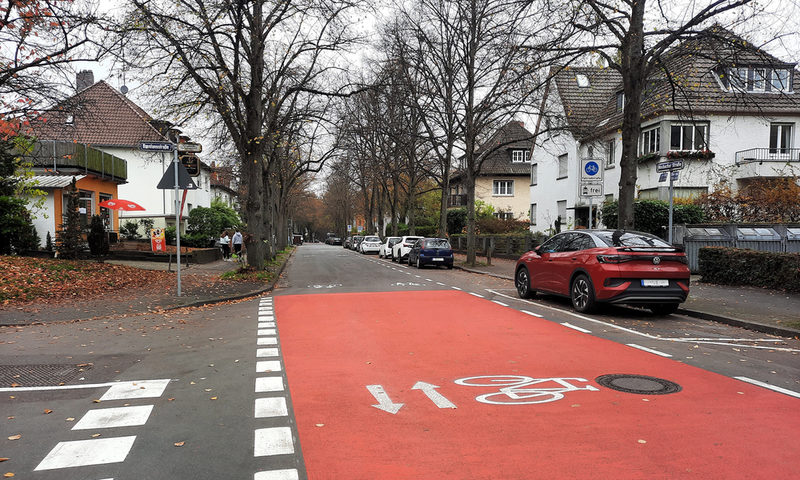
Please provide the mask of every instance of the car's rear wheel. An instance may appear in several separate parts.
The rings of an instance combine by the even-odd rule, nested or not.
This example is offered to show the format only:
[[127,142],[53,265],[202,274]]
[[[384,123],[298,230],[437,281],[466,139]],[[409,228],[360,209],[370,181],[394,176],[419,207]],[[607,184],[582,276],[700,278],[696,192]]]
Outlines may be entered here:
[[580,274],[575,277],[572,283],[570,291],[570,295],[574,309],[581,313],[588,313],[594,310],[596,305],[593,286],[589,277],[584,274]]
[[668,304],[655,304],[648,306],[649,310],[654,314],[660,316],[668,315],[676,312],[680,304],[674,303],[670,303]]
[[515,277],[515,284],[518,294],[520,298],[526,299],[534,297],[535,293],[531,288],[530,283],[530,277],[527,268],[523,266],[524,267],[519,268]]

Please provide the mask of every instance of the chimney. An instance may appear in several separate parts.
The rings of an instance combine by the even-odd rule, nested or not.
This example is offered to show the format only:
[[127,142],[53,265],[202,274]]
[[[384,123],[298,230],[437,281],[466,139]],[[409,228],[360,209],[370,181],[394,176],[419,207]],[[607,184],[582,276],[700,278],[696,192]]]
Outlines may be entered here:
[[76,74],[76,90],[79,92],[90,86],[94,85],[94,79],[92,70],[82,70]]

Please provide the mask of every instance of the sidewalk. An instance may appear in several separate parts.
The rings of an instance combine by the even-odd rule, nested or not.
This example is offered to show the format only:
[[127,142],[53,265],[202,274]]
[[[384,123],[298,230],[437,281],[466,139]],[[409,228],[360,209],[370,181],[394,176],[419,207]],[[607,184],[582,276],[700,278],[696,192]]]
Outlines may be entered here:
[[[28,325],[48,322],[71,322],[115,316],[124,316],[163,311],[186,307],[192,307],[249,297],[271,290],[283,269],[282,265],[273,281],[268,284],[261,282],[223,280],[219,277],[225,272],[235,270],[239,267],[238,263],[219,260],[208,264],[181,265],[181,277],[182,297],[177,297],[177,275],[175,285],[166,291],[153,292],[147,289],[140,289],[129,292],[115,292],[80,301],[36,302],[30,304],[0,308],[0,326]],[[168,264],[164,262],[124,261],[120,260],[108,262],[150,270],[167,270]],[[173,263],[170,268],[174,272],[177,266]],[[284,264],[290,261],[290,256]]]
[[[708,284],[700,281],[701,277],[694,274],[691,278],[691,287],[689,297],[677,312],[693,317],[720,322],[770,334],[789,337],[800,337],[800,294],[784,292],[753,287],[742,287]],[[478,265],[471,267],[464,266],[466,255],[455,254],[455,267],[475,273],[487,274],[513,282],[516,261],[493,257],[491,266],[487,266],[485,257],[478,257]]]

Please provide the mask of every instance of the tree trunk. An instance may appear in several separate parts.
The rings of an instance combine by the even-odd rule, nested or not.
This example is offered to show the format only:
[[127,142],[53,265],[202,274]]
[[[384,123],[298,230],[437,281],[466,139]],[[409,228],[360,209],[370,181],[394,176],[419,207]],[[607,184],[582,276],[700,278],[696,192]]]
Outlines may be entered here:
[[633,204],[635,199],[638,161],[638,143],[641,130],[641,102],[645,79],[644,37],[643,30],[644,2],[633,2],[630,25],[622,45],[623,54],[622,63],[623,91],[625,97],[622,130],[622,154],[620,166],[618,228],[625,230],[630,230],[634,228],[634,213]]
[[467,193],[467,256],[466,261],[468,265],[475,266],[476,256],[476,228],[475,195],[475,179],[469,172],[465,177],[465,186]]

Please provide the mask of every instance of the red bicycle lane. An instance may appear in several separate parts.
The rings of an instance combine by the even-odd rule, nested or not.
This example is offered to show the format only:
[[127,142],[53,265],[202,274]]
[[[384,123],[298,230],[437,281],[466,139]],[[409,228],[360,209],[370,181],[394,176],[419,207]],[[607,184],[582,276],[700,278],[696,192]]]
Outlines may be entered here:
[[[310,479],[358,479],[661,478],[790,478],[796,473],[797,433],[800,429],[799,400],[574,330],[460,292],[429,291],[421,292],[338,294],[275,297],[275,308],[286,371],[308,475]],[[599,385],[596,378],[607,374],[638,374],[676,382],[682,389],[674,394],[650,395],[623,392]],[[529,377],[528,385],[501,393],[499,376]],[[536,394],[535,388],[560,388],[560,395]],[[495,386],[470,386],[484,382]]]

